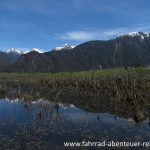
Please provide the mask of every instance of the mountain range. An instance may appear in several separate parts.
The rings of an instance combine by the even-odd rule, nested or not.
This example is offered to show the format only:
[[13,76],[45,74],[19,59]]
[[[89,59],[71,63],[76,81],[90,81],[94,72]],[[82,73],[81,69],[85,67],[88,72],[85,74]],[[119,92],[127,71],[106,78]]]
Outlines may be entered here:
[[5,69],[5,68],[11,65],[16,62],[19,58],[20,56],[21,58],[21,55],[25,54],[26,52],[26,54],[32,51],[38,51],[40,54],[41,51],[37,49],[32,49],[25,52],[24,52],[20,50],[15,48],[10,48],[12,49],[8,49],[4,51],[0,51],[0,71],[6,70]]
[[[42,52],[37,50],[39,49],[34,49],[26,53],[19,53],[12,55],[12,53],[0,52],[0,65],[1,71],[12,72],[49,72],[72,71],[77,71],[98,69],[105,68],[123,67],[130,66],[145,66],[150,65],[150,33],[138,32],[131,32],[133,33],[124,34],[110,40],[101,40],[89,41],[76,46],[71,46],[67,44],[61,47],[57,47],[48,52]],[[12,56],[11,58],[10,60],[10,56]]]

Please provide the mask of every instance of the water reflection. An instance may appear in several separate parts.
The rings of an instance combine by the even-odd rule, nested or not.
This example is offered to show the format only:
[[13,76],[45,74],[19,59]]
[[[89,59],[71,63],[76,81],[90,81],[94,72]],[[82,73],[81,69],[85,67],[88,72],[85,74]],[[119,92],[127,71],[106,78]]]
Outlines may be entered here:
[[123,100],[119,101],[116,99],[108,97],[104,95],[90,96],[86,94],[73,92],[71,90],[63,93],[61,90],[59,92],[55,90],[47,88],[38,90],[38,87],[14,85],[5,85],[5,90],[1,91],[0,104],[0,147],[3,149],[53,149],[57,148],[65,149],[63,145],[64,141],[81,141],[85,140],[96,141],[110,140],[121,141],[147,141],[150,137],[150,130],[149,125],[150,120],[149,105],[146,100],[142,105],[133,105],[131,101],[125,101]]

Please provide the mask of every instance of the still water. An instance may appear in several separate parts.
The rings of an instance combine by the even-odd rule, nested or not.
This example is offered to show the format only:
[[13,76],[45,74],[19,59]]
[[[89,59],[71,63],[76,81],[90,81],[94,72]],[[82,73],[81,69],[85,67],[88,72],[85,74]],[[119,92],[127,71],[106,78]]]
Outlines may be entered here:
[[[139,113],[143,115],[142,120],[138,121],[135,119],[137,118],[132,110],[133,108],[126,104],[114,104],[105,100],[100,99],[100,97],[94,97],[90,96],[80,97],[80,101],[77,96],[67,96],[63,95],[61,100],[51,100],[44,98],[32,98],[32,100],[28,101],[23,98],[19,96],[11,97],[10,94],[6,93],[1,96],[0,103],[0,149],[5,149],[22,150],[31,149],[35,150],[42,149],[40,150],[59,149],[68,149],[64,147],[64,142],[68,142],[97,141],[125,141],[148,141],[149,143],[150,138],[149,115],[148,110],[144,109]],[[87,149],[90,147],[85,147],[81,149]],[[139,149],[147,149],[142,147]],[[15,90],[9,90],[10,92]],[[97,149],[93,147],[92,149]]]

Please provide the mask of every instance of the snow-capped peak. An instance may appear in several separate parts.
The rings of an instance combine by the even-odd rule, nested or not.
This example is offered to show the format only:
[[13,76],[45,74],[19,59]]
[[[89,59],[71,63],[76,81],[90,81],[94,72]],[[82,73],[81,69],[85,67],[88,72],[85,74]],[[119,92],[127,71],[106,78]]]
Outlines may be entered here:
[[139,37],[144,40],[145,38],[150,37],[150,33],[146,32],[131,32],[127,34],[123,34],[120,36],[126,36],[133,37],[137,37],[135,36]]
[[20,50],[15,48],[12,48],[5,51],[6,54],[17,54],[22,55],[24,53]]
[[59,51],[60,50],[64,50],[65,49],[66,50],[70,50],[74,48],[76,46],[74,46],[67,44],[62,45],[64,46],[54,48],[53,50]]
[[39,53],[43,53],[42,50],[36,48],[32,48],[34,49],[31,49],[31,51],[35,51]]
[[28,50],[25,52],[23,53],[25,54],[30,52],[35,51],[39,53],[43,53],[43,51],[39,49],[35,48],[34,48],[30,50]]
[[141,34],[138,32],[131,32],[126,35],[133,36],[137,36]]

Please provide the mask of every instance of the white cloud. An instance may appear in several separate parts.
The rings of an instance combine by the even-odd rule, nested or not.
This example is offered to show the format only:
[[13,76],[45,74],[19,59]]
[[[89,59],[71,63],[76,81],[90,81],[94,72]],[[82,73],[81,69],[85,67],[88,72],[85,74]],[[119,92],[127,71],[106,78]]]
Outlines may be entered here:
[[58,39],[69,40],[80,41],[97,40],[106,40],[120,35],[125,33],[132,32],[149,32],[150,30],[150,24],[141,24],[139,25],[130,27],[126,27],[110,29],[103,29],[105,30],[100,29],[94,30],[96,29],[90,30],[85,30],[73,31],[67,32],[61,35],[58,35],[57,37]]
[[71,40],[81,41],[93,39],[97,36],[99,35],[93,32],[83,31],[74,31],[72,32],[68,32],[63,35],[62,35],[58,38],[62,39]]
[[95,40],[102,39],[100,40],[105,40],[110,38],[116,35],[119,35],[120,31],[119,30],[113,31],[109,30],[111,31],[76,31],[68,32],[63,35],[58,36],[59,39],[68,40],[82,41]]

